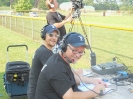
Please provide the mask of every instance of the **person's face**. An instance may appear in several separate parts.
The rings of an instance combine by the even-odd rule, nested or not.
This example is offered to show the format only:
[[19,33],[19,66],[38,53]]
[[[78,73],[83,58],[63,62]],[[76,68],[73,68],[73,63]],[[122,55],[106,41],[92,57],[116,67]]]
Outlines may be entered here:
[[58,8],[58,4],[59,5],[57,1],[58,0],[53,0],[54,8]]
[[83,46],[78,47],[76,48],[71,45],[68,44],[67,48],[67,52],[66,53],[69,59],[73,61],[73,63],[75,63],[85,54],[84,49],[85,51],[85,47]]
[[53,31],[53,32],[49,34],[48,32],[46,35],[46,39],[45,40],[48,46],[53,47],[55,46],[59,37],[58,33],[55,31]]

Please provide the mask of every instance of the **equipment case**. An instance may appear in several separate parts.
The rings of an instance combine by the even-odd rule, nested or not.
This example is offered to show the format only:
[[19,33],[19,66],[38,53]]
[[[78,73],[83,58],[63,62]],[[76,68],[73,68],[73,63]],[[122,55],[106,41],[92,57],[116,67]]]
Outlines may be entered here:
[[[9,59],[8,61],[5,68],[4,81],[4,83],[5,89],[7,93],[10,97],[12,99],[16,98],[15,99],[18,97],[19,98],[23,97],[27,97],[27,90],[29,79],[30,66],[28,62],[28,60],[27,58],[27,62],[21,61],[15,61],[9,62]],[[8,54],[9,48],[12,47],[26,47],[26,52],[28,52],[28,48],[27,45],[11,45],[7,47],[7,57],[9,57]],[[28,56],[27,53],[26,56]]]

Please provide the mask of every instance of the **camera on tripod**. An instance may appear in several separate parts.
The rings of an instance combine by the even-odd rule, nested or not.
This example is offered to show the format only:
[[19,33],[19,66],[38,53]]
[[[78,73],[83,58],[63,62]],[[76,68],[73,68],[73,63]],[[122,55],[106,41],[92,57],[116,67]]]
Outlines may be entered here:
[[80,9],[84,8],[84,5],[82,1],[84,0],[70,0],[72,3],[72,8],[74,9],[73,18],[77,18],[80,17],[81,12]]

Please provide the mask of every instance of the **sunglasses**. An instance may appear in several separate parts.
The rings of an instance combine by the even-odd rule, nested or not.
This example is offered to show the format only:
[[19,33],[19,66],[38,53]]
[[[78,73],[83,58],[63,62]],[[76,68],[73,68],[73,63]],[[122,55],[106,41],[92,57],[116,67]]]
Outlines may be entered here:
[[57,34],[49,34],[50,37],[54,37],[53,36],[57,38],[59,38],[61,36]]

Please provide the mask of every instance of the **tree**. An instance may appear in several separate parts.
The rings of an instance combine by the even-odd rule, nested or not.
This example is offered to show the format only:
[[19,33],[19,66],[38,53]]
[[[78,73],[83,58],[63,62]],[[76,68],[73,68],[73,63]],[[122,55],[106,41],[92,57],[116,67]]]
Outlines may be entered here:
[[113,2],[104,2],[102,3],[98,3],[93,5],[95,8],[95,10],[119,10],[119,8],[117,4]]
[[133,0],[120,0],[123,2],[120,6],[120,10],[125,10],[126,11],[133,12]]
[[38,0],[41,1],[37,4],[39,5],[36,5],[36,9],[37,8],[45,10],[47,9],[47,7],[44,0]]
[[83,0],[83,3],[86,5],[91,5],[92,7],[93,3],[94,5],[93,0]]
[[32,7],[32,5],[28,2],[26,1],[28,0],[20,0],[16,3],[15,3],[14,7],[17,12],[29,12]]
[[10,0],[0,0],[0,6],[10,6]]
[[123,3],[123,5],[133,5],[133,0],[121,0]]
[[69,2],[74,0],[57,0],[59,4],[63,3],[64,2]]

